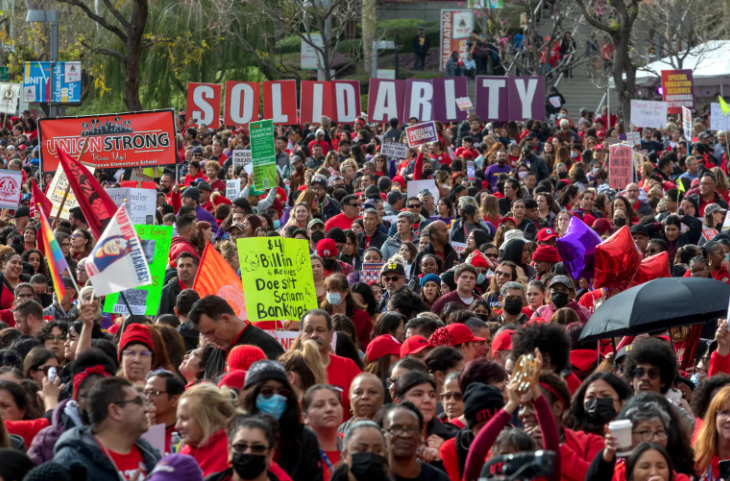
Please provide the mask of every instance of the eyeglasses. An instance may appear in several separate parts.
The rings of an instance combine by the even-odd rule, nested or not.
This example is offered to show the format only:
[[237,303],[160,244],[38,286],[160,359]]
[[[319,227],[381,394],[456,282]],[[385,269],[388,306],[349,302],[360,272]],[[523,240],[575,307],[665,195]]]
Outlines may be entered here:
[[273,395],[277,394],[288,398],[291,393],[291,390],[284,388],[280,388],[277,390],[269,387],[265,387],[260,390],[259,394],[265,399],[270,399]]
[[408,205],[407,208],[412,209],[416,209],[421,207],[421,204],[414,204],[412,205]]
[[111,403],[117,405],[121,407],[129,403],[137,404],[138,406],[143,407],[148,402],[141,396],[137,396],[133,398],[128,400],[124,400]]
[[633,434],[639,436],[643,441],[647,442],[651,442],[655,437],[659,442],[667,440],[667,433],[663,430],[655,432],[648,430],[643,431],[633,432]]
[[70,242],[64,242],[66,243],[62,243],[61,242],[60,247],[66,247],[66,248],[70,247]]
[[384,431],[392,436],[401,437],[409,437],[415,435],[419,432],[419,428],[416,426],[405,427],[399,426],[394,426],[388,429],[384,429]]
[[494,259],[498,258],[498,254],[492,253],[488,253],[484,255],[489,258],[494,258]]
[[50,335],[52,336],[47,336],[45,339],[46,342],[50,341],[53,342],[64,342],[67,340],[67,336],[65,335],[54,336]]
[[47,378],[49,370],[52,368],[56,368],[56,366],[45,366],[43,367],[32,367],[31,370],[36,371],[41,371],[41,369]]
[[652,380],[656,380],[660,374],[660,370],[657,368],[651,368],[647,370],[642,367],[638,367],[633,370],[631,374],[634,379],[641,379],[646,375]]
[[143,392],[144,396],[148,398],[151,397],[156,397],[162,394],[168,393],[167,391],[151,390],[144,390]]
[[261,455],[265,453],[271,448],[261,445],[249,445],[241,443],[236,444],[232,445],[233,450],[238,453],[245,453],[246,451],[250,451],[250,453],[257,455]]
[[125,350],[121,352],[123,356],[132,357],[139,357],[143,359],[148,358],[152,356],[152,352],[147,350],[138,352],[131,350]]
[[463,394],[460,392],[445,392],[441,394],[441,400],[443,401],[447,401],[452,399],[452,397],[455,401],[459,402],[463,400]]

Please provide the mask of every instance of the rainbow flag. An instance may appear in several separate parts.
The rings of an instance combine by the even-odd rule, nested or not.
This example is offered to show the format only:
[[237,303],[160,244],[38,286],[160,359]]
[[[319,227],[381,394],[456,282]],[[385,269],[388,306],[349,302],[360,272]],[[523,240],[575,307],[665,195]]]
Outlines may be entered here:
[[65,294],[65,289],[61,277],[61,272],[69,268],[58,243],[53,234],[43,209],[39,207],[41,218],[41,227],[40,232],[42,239],[50,276],[53,281],[54,289],[58,299],[62,299]]

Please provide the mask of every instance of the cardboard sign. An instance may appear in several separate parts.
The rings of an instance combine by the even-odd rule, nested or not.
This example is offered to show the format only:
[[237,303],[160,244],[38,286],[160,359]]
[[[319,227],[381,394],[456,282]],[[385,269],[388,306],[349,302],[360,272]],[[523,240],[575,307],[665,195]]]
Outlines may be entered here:
[[[139,237],[152,279],[152,283],[146,286],[124,291],[125,296],[134,314],[156,316],[159,308],[162,288],[164,287],[164,277],[171,245],[173,226],[135,225],[134,229]],[[118,313],[124,314],[129,313],[119,294],[112,294],[106,297],[103,311],[109,313]]]
[[[53,207],[50,216],[57,217],[62,200],[68,186],[68,181],[64,172],[63,169],[58,169],[55,173],[50,185],[46,193],[47,198],[52,201]],[[69,209],[79,206],[72,189],[68,189],[69,192],[63,207],[63,211],[60,213],[60,217],[67,220],[70,218],[69,213]],[[87,166],[87,168],[93,175],[95,168]]]
[[400,159],[405,159],[407,155],[408,146],[402,143],[398,142],[385,142],[381,144],[380,154],[387,158]]
[[188,120],[192,119],[196,125],[203,125],[213,129],[217,129],[219,125],[221,96],[222,87],[218,84],[198,83],[188,83],[186,117]]
[[633,181],[632,173],[633,151],[631,147],[626,145],[614,145],[610,147],[609,176],[609,187],[618,190],[622,190]]
[[118,207],[124,204],[127,212],[133,224],[138,225],[154,225],[156,217],[157,192],[154,190],[139,188],[111,188],[105,189]]
[[716,131],[727,131],[730,127],[730,117],[726,116],[723,112],[720,103],[711,103],[711,130]]
[[693,73],[691,69],[685,70],[661,70],[661,80],[663,92],[663,101],[668,103],[668,114],[676,114],[681,113],[683,107],[691,110],[695,110],[693,82]]
[[248,317],[249,321],[254,322],[270,320],[300,320],[305,311],[318,307],[309,252],[309,245],[306,240],[302,240],[267,237],[238,239],[237,244]]
[[300,54],[300,69],[308,69],[317,70],[325,65],[321,57],[321,55],[315,47],[322,49],[324,45],[321,34],[316,34],[310,33],[309,38],[310,42],[305,41],[302,37],[301,41]]
[[233,200],[237,198],[240,194],[240,189],[241,183],[239,179],[231,179],[226,181],[226,188],[225,195],[227,199]]
[[438,142],[438,137],[435,122],[431,121],[406,127],[406,135],[409,147],[414,147],[433,142]]
[[367,283],[371,281],[378,281],[380,278],[380,274],[384,263],[364,263],[361,270],[360,275],[360,282]]
[[661,128],[665,127],[667,119],[668,103],[661,101],[631,100],[631,122],[636,127],[642,127]]
[[467,111],[473,109],[473,105],[470,98],[468,97],[463,97],[461,98],[457,98],[456,101],[458,108],[462,111]]
[[419,196],[424,190],[428,190],[434,198],[434,204],[436,204],[440,197],[440,193],[433,179],[429,179],[425,180],[409,181],[407,187],[407,196],[410,197]]
[[22,172],[18,171],[4,170],[0,170],[0,208],[7,209],[14,209],[18,207],[20,199],[22,184]]
[[276,187],[276,157],[275,150],[273,120],[265,120],[250,123],[251,151],[251,158],[255,176],[254,181],[254,188],[257,190],[265,190],[271,188]]
[[466,120],[467,112],[458,110],[455,99],[468,96],[468,90],[466,77],[458,77],[456,78],[437,78],[429,80],[419,79],[407,79],[406,84],[406,91],[402,119],[416,118],[423,122],[434,120],[444,122],[449,122]]
[[691,111],[685,106],[681,107],[682,115],[682,122],[683,130],[685,138],[688,142],[691,142],[693,137],[692,132],[692,116]]
[[84,164],[98,168],[149,167],[176,163],[177,155],[175,140],[175,132],[174,109],[166,110],[58,118],[43,118],[38,121],[39,144],[41,148],[42,172],[55,172],[58,168],[57,146],[73,157],[77,157],[88,138],[88,145],[83,160]]
[[640,132],[630,132],[626,133],[627,143],[631,145],[640,145],[641,143],[641,136]]
[[706,242],[707,241],[711,241],[717,234],[718,236],[718,232],[716,229],[708,227],[703,227],[702,234]]

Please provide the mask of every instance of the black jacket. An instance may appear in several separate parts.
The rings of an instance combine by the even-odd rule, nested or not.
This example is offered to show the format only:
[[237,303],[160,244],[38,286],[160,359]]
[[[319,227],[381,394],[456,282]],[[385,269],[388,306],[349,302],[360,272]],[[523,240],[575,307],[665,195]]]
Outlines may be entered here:
[[[419,252],[414,260],[411,274],[411,278],[416,278],[421,273],[420,268],[420,263],[423,255],[428,254],[436,255],[432,243],[428,243],[421,252]],[[454,262],[458,260],[458,255],[451,245],[447,243],[444,248],[445,259],[444,272],[450,269],[454,266]]]
[[[383,245],[388,238],[388,235],[384,233],[379,229],[376,229],[375,233],[371,238],[370,247],[375,247],[380,250]],[[365,250],[365,233],[364,231],[357,236],[359,248]],[[388,261],[385,258],[384,261]]]
[[[229,468],[225,470],[217,473],[215,473],[210,475],[206,477],[204,481],[222,481],[231,480],[233,475],[233,468]],[[279,478],[269,471],[267,474],[267,481],[279,481]]]
[[177,276],[168,281],[162,289],[160,303],[158,309],[157,316],[168,314],[175,314],[174,310],[176,303],[176,299],[182,290]]
[[324,222],[341,213],[341,209],[339,203],[334,199],[327,195],[324,204],[321,208],[321,215]]
[[[253,345],[261,348],[269,359],[276,360],[284,351],[280,343],[273,337],[251,323],[243,331],[235,342],[231,347],[244,344]],[[219,347],[211,354],[205,368],[205,379],[215,379],[219,375],[224,372],[226,363],[227,351]]]
[[423,56],[427,55],[430,48],[430,41],[427,35],[424,35],[424,41],[423,45],[420,45],[420,36],[416,35],[413,39],[413,51],[415,55]]

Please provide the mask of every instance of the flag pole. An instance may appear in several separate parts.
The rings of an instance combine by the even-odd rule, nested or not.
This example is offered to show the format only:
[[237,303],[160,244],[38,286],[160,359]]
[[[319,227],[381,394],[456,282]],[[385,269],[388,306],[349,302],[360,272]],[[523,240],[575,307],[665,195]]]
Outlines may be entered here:
[[120,294],[119,295],[122,299],[128,311],[130,316],[133,315],[133,312],[125,296],[123,291],[118,293]]
[[[60,221],[60,217],[71,188],[70,183],[67,182],[67,186],[64,195],[62,199],[56,216],[51,229],[55,229]],[[82,148],[76,160],[80,162],[87,148],[88,144],[88,137],[86,137],[82,146]]]

